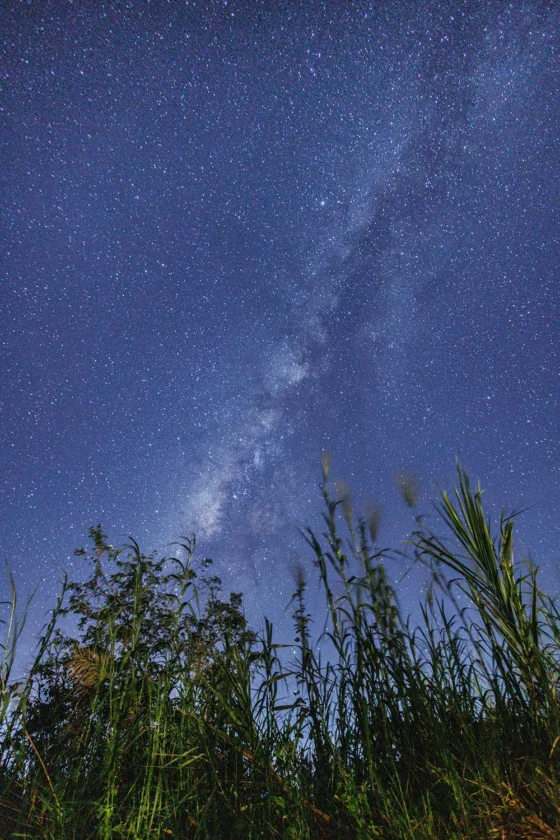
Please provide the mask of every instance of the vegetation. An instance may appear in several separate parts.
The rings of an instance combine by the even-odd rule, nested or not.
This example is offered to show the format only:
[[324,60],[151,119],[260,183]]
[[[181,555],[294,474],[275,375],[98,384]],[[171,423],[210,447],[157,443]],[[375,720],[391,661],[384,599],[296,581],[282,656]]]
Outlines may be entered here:
[[[288,648],[275,642],[270,622],[259,638],[247,627],[239,594],[224,600],[208,559],[196,564],[194,540],[183,540],[177,560],[143,555],[135,541],[123,549],[112,548],[100,527],[91,530],[93,550],[80,552],[90,571],[86,583],[67,583],[41,639],[36,659],[24,683],[10,680],[19,633],[15,588],[8,608],[0,680],[0,837],[57,840],[190,838],[335,838],[339,840],[432,840],[436,838],[555,838],[560,836],[560,713],[558,699],[560,617],[553,601],[538,590],[536,568],[513,563],[513,520],[504,516],[494,539],[484,512],[480,488],[474,491],[460,468],[454,497],[442,492],[437,508],[447,530],[447,540],[433,533],[419,516],[411,541],[416,561],[429,565],[433,582],[421,608],[421,627],[404,622],[377,547],[377,517],[353,517],[347,491],[332,498],[325,460],[323,494],[326,508],[323,533],[305,532],[325,599],[321,648],[329,654],[322,661],[306,603],[306,578],[300,570],[293,601],[295,640]],[[402,476],[403,493],[411,506],[415,501],[409,480]],[[76,638],[61,629],[74,621]],[[469,604],[459,607],[459,591]]]

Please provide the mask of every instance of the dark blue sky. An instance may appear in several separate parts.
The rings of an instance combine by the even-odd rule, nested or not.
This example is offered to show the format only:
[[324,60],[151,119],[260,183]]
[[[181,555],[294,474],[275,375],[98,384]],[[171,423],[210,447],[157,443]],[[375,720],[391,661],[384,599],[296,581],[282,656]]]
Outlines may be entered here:
[[[529,548],[551,589],[559,587],[559,345],[559,8],[546,2],[247,2],[79,2],[2,2],[1,7],[2,120],[1,268],[2,340],[1,555],[9,561],[22,593],[39,584],[30,628],[36,631],[58,588],[61,567],[78,576],[82,565],[71,555],[98,521],[117,544],[132,533],[148,551],[194,530],[228,586],[245,591],[250,617],[280,617],[293,589],[293,559],[307,554],[296,527],[321,524],[318,489],[322,450],[333,452],[333,473],[350,483],[358,507],[373,498],[383,508],[382,544],[397,545],[414,523],[393,485],[398,468],[412,469],[424,492],[420,507],[428,512],[435,481],[450,482],[457,457],[484,486],[493,512],[533,505],[520,522],[520,558]],[[424,578],[415,572],[401,588],[406,609],[414,609]]]

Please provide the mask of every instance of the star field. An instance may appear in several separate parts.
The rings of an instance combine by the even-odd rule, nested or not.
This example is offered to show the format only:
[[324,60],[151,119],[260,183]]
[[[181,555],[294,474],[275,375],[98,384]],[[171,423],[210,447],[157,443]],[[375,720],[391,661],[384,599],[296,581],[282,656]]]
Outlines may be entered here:
[[[88,526],[101,522],[115,544],[132,534],[146,550],[161,549],[182,534],[197,533],[201,554],[212,555],[226,586],[245,591],[249,616],[279,618],[293,590],[292,562],[306,551],[297,527],[320,526],[320,453],[332,451],[334,473],[349,482],[359,507],[374,498],[383,510],[381,541],[396,548],[415,523],[395,490],[395,472],[404,466],[415,474],[423,492],[421,508],[428,512],[435,481],[449,482],[457,457],[486,489],[492,511],[535,506],[520,521],[520,557],[530,549],[551,590],[558,586],[560,279],[558,275],[559,130],[558,63],[559,9],[548,3],[334,2],[40,2],[2,3],[2,194],[2,417],[0,550],[23,593],[39,584],[30,627],[36,632],[59,587],[60,567],[81,574],[72,551],[86,542]],[[399,594],[412,611],[423,583],[420,573],[408,577]]]

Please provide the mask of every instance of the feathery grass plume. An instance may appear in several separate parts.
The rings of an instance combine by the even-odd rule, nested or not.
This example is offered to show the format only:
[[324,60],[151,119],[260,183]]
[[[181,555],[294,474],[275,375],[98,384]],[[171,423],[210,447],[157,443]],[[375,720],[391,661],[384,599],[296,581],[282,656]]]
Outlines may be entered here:
[[336,488],[345,521],[351,532],[353,528],[353,514],[350,486],[345,482],[340,480],[336,482]]
[[326,484],[328,481],[330,464],[331,462],[331,456],[330,452],[326,451],[322,455],[322,470],[323,484]]
[[420,493],[417,482],[412,472],[406,469],[400,469],[396,475],[396,482],[403,498],[408,507],[413,508],[417,505]]
[[91,688],[104,678],[108,671],[109,659],[109,654],[105,651],[100,653],[94,649],[87,647],[76,647],[71,653],[67,661],[66,666],[74,682],[77,691],[80,692]]
[[375,545],[378,539],[382,516],[381,508],[374,504],[370,504],[366,510],[366,514],[365,519],[372,544]]

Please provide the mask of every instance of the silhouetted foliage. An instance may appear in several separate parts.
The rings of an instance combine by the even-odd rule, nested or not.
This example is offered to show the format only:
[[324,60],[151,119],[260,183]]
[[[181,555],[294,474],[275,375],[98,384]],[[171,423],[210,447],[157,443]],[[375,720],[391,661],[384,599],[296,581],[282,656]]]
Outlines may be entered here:
[[[474,491],[460,468],[454,501],[445,491],[437,508],[448,532],[445,539],[425,527],[419,515],[411,541],[415,561],[428,567],[433,582],[421,607],[423,624],[413,629],[403,619],[380,552],[373,547],[378,535],[379,516],[354,517],[347,486],[330,496],[327,457],[323,464],[324,532],[304,532],[326,601],[318,638],[306,600],[307,576],[302,566],[297,572],[293,606],[295,637],[290,646],[276,643],[269,621],[259,638],[247,627],[240,594],[224,599],[209,559],[196,563],[194,537],[179,544],[180,558],[145,556],[135,542],[113,549],[99,525],[91,530],[92,550],[76,552],[87,564],[85,582],[65,582],[59,603],[45,629],[28,680],[14,684],[10,679],[19,632],[14,586],[8,610],[2,670],[0,761],[0,836],[58,840],[133,838],[330,838],[334,840],[480,838],[554,838],[560,833],[560,717],[558,703],[560,617],[554,602],[538,589],[535,567],[520,568],[513,560],[513,519],[503,517],[497,539],[490,531],[479,487]],[[418,500],[408,477],[401,488],[411,508]],[[469,608],[457,606],[456,591],[468,598]],[[340,536],[339,510],[347,533]]]

